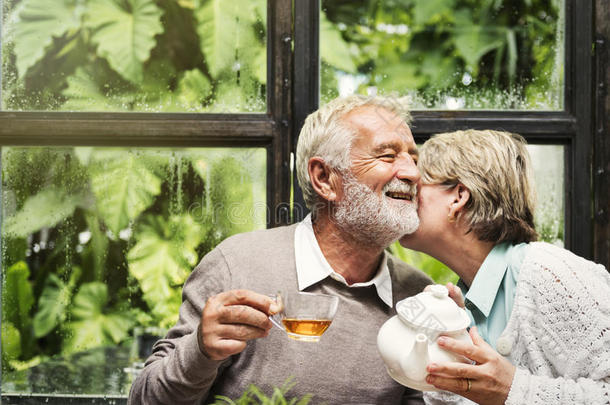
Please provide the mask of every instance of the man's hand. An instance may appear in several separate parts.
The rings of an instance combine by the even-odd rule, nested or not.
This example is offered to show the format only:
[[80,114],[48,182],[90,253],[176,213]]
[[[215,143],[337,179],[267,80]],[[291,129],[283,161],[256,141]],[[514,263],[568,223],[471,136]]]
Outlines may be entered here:
[[476,331],[476,327],[471,327],[470,334],[474,346],[448,337],[440,337],[437,341],[438,345],[442,348],[475,361],[473,365],[458,363],[429,364],[427,368],[429,374],[426,378],[427,382],[439,389],[450,391],[467,398],[479,404],[504,404],[508,395],[516,369],[510,362],[499,354],[488,344],[484,341]]
[[232,355],[239,353],[245,349],[247,341],[266,336],[272,326],[268,316],[277,313],[280,309],[277,303],[270,297],[247,290],[233,290],[218,294],[208,299],[203,311],[201,321],[201,348],[208,357],[213,360],[223,360]]

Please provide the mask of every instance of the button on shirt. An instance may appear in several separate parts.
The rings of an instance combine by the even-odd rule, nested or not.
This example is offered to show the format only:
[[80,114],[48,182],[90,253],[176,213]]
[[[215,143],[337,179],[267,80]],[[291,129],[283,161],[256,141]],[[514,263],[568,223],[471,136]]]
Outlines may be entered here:
[[364,287],[374,285],[380,299],[388,306],[392,308],[392,286],[390,273],[387,264],[387,254],[384,250],[380,265],[375,275],[370,281],[366,282],[356,283],[349,285],[342,275],[334,271],[324,256],[320,248],[314,233],[310,214],[296,227],[295,234],[295,253],[298,287],[300,291],[328,277],[330,277],[342,283],[351,288]]
[[461,279],[457,284],[464,295],[466,310],[472,322],[478,329],[479,333],[494,349],[498,349],[497,344],[498,339],[506,327],[513,307],[517,281],[520,268],[529,245],[525,243],[514,245],[507,242],[496,245],[482,263],[469,289]]

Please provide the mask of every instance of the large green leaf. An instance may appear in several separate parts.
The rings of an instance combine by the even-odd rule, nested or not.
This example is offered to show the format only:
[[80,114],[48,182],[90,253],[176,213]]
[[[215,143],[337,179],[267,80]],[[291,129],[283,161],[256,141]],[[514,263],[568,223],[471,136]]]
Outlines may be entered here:
[[194,69],[185,72],[184,75],[180,81],[178,87],[180,100],[184,107],[188,111],[200,111],[203,107],[202,103],[210,94],[212,88],[209,80],[198,69]]
[[450,14],[454,8],[455,0],[417,0],[414,2],[413,13],[413,18],[415,23],[421,25],[434,21],[444,14]]
[[15,25],[13,29],[8,30],[12,35],[15,46],[14,50],[17,59],[16,64],[20,76],[24,76],[28,69],[42,58],[46,49],[52,44],[54,37],[59,37],[69,30],[79,29],[83,10],[76,0],[55,0],[51,6],[48,0],[22,0],[15,12],[18,18],[12,19]]
[[21,335],[18,329],[10,322],[3,319],[1,329],[1,339],[2,361],[3,370],[6,368],[5,364],[18,358],[22,354],[21,341]]
[[66,319],[67,313],[67,308],[70,302],[72,293],[73,285],[70,283],[66,284],[54,274],[52,272],[46,279],[44,288],[38,302],[38,311],[35,315],[33,324],[35,337],[39,338],[45,336]]
[[2,290],[2,315],[3,321],[10,322],[23,333],[28,327],[31,321],[29,314],[34,302],[33,291],[28,279],[30,274],[29,268],[25,262],[20,261],[9,267],[4,275]]
[[93,266],[92,272],[95,280],[98,281],[104,280],[106,271],[106,259],[108,252],[109,241],[100,226],[100,222],[97,216],[93,213],[88,211],[89,212],[85,212],[85,218],[91,237],[90,243]]
[[378,68],[377,72],[382,78],[379,82],[379,86],[385,90],[390,92],[393,91],[403,93],[417,89],[425,85],[427,80],[425,76],[418,72],[417,65],[413,64],[400,64],[386,64]]
[[200,37],[201,49],[206,59],[207,65],[212,75],[216,77],[222,70],[234,67],[237,62],[236,57],[236,49],[240,49],[246,37],[254,35],[250,24],[258,2],[237,2],[222,0],[197,0],[195,14],[198,21],[197,31]]
[[91,0],[89,6],[89,17],[86,24],[94,30],[92,41],[98,45],[97,52],[100,56],[107,59],[111,67],[128,80],[135,83],[141,83],[143,76],[143,63],[149,59],[150,52],[156,43],[154,36],[164,31],[161,22],[162,11],[152,0]]
[[455,19],[456,25],[453,37],[453,42],[458,52],[464,59],[467,65],[472,71],[477,72],[479,60],[487,53],[504,45],[506,38],[505,28],[490,25],[481,25],[474,23],[470,10],[462,9],[455,13]]
[[322,39],[320,42],[320,52],[322,60],[338,69],[342,70],[346,72],[355,73],[356,67],[348,44],[343,38],[340,32],[334,24],[327,19],[325,14],[321,12],[320,31],[320,36]]
[[66,98],[66,102],[60,107],[64,110],[71,111],[120,111],[125,109],[125,105],[120,101],[125,101],[113,96],[107,92],[103,92],[99,87],[92,72],[88,69],[79,66],[74,73],[67,78],[67,88],[63,90],[62,94]]
[[67,325],[68,333],[64,342],[64,353],[70,353],[108,344],[118,344],[128,336],[128,331],[133,322],[127,312],[110,311],[106,308],[109,300],[107,286],[100,282],[90,282],[82,285],[79,291],[74,298],[71,313],[74,320]]
[[160,193],[161,181],[140,159],[131,152],[119,151],[105,153],[105,159],[91,166],[91,185],[97,200],[97,207],[106,224],[114,234],[118,235],[119,231],[126,228],[131,220],[135,219],[138,215],[152,204],[155,197]]
[[[153,311],[161,304],[175,301],[177,288],[184,283],[193,266],[197,263],[197,254],[195,249],[200,242],[202,237],[201,227],[188,215],[170,217],[167,221],[161,216],[149,216],[136,232],[134,238],[138,241],[127,254],[129,266],[129,271],[140,283],[144,298]],[[157,313],[159,317],[171,316],[171,314],[163,313]]]
[[83,195],[69,195],[62,189],[52,186],[27,199],[20,211],[12,216],[8,217],[4,225],[4,234],[19,237],[24,237],[45,227],[51,227],[55,225],[72,214],[77,206],[84,201]]

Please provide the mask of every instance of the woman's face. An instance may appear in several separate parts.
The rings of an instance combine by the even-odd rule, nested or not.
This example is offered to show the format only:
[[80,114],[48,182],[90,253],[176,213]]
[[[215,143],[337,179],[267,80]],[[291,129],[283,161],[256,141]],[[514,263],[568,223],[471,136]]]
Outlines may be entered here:
[[448,216],[451,206],[455,201],[455,188],[449,188],[445,186],[437,184],[424,184],[420,182],[418,185],[418,213],[420,220],[420,224],[418,228],[414,233],[403,236],[400,240],[401,244],[408,248],[426,251],[426,247],[439,243],[447,233],[448,227],[452,224],[449,220]]

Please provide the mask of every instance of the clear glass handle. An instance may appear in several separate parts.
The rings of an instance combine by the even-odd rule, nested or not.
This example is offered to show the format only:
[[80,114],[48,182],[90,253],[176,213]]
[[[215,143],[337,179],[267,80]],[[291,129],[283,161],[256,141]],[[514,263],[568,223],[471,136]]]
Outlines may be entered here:
[[284,305],[282,296],[280,292],[279,292],[275,295],[269,295],[280,307],[281,308],[279,312],[273,315],[270,315],[269,318],[273,325],[274,325],[283,331],[286,332],[286,330],[284,326],[281,321],[284,316]]

